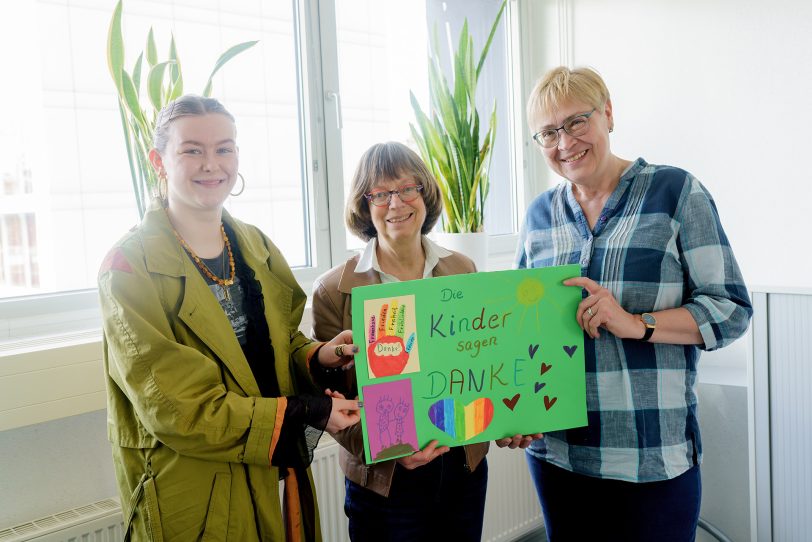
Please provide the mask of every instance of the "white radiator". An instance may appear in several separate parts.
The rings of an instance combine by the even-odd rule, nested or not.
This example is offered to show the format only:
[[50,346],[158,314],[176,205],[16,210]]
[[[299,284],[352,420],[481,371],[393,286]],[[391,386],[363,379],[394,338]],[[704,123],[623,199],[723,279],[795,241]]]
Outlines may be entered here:
[[108,499],[35,520],[9,528],[0,530],[0,542],[19,542],[24,541],[47,542],[118,542],[123,540],[122,523],[122,515],[118,500],[114,499]]
[[311,468],[313,474],[318,502],[323,542],[343,542],[348,541],[348,521],[343,506],[345,493],[344,482],[344,477],[339,465],[338,460],[340,445],[327,434],[325,434],[316,450]]
[[520,450],[501,449],[492,444],[487,456],[489,471],[485,516],[482,541],[488,542],[512,541],[543,526],[543,520],[539,503],[528,469],[524,451]]
[[[488,455],[489,475],[483,538],[484,542],[497,542],[514,540],[542,525],[540,508],[526,466],[523,451],[499,449],[493,445]],[[24,541],[47,542],[118,542],[123,539],[121,510],[117,499],[109,499],[5,529],[0,530],[0,542],[20,542]],[[344,479],[338,464],[339,445],[326,435],[316,450],[312,467],[319,506],[324,542],[347,542],[347,519],[343,511],[344,493]]]
[[750,457],[751,539],[760,542],[792,542],[809,539],[812,531],[812,470],[809,459],[812,454],[812,355],[812,288],[753,293],[753,356],[750,374]]

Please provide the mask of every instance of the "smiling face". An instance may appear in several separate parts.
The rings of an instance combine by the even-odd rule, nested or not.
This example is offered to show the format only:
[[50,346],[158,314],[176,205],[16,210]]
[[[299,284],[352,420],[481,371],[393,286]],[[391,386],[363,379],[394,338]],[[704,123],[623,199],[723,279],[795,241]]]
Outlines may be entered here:
[[[419,239],[422,227],[427,215],[425,203],[421,194],[411,202],[403,202],[398,195],[392,195],[389,205],[379,206],[369,204],[371,218],[377,233],[378,241],[390,245]],[[421,184],[411,176],[402,175],[397,178],[380,182],[375,185],[370,192],[385,190],[398,190],[407,185]]]
[[168,207],[175,212],[219,211],[235,184],[239,163],[235,124],[227,116],[217,113],[178,117],[169,126],[167,143],[163,152],[153,151],[149,155],[156,170],[166,174]]
[[[551,169],[568,180],[578,185],[589,186],[597,184],[608,173],[612,170],[612,156],[609,143],[609,129],[613,122],[611,101],[607,101],[604,108],[597,108],[589,119],[589,127],[585,133],[576,137],[571,136],[560,129],[558,145],[548,148],[539,147]],[[558,128],[574,117],[592,111],[593,106],[577,101],[570,100],[562,103],[556,110],[536,115],[530,127],[533,133],[549,128]]]

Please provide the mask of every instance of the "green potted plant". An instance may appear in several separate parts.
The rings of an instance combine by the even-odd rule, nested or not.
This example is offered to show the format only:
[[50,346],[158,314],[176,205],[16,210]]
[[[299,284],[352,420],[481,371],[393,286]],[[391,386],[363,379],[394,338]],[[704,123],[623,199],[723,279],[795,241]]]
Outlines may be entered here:
[[[149,163],[148,156],[152,143],[155,123],[158,113],[164,105],[183,95],[183,81],[181,65],[174,37],[170,38],[169,59],[159,62],[152,28],[148,32],[146,50],[139,54],[131,72],[124,67],[124,46],[121,22],[122,12],[122,0],[118,0],[109,25],[107,48],[108,67],[117,91],[119,108],[134,193],[140,218],[146,211],[150,196],[157,186],[157,175]],[[215,63],[202,94],[208,98],[211,94],[213,77],[230,59],[255,45],[258,41],[248,41],[233,46],[223,53]],[[146,92],[141,92],[143,82]],[[146,69],[146,78],[141,77]],[[146,59],[147,67],[142,65]]]
[[484,269],[487,256],[487,235],[484,231],[484,208],[489,189],[489,168],[496,130],[496,104],[494,103],[485,135],[480,134],[480,118],[475,101],[477,83],[495,33],[506,6],[506,0],[501,5],[479,57],[475,57],[473,39],[469,32],[467,18],[461,30],[456,51],[453,52],[453,79],[450,83],[442,71],[436,28],[430,49],[429,64],[430,107],[427,115],[412,92],[410,97],[416,120],[416,124],[410,124],[411,132],[422,158],[437,179],[441,189],[444,205],[443,232],[453,235],[437,235],[439,243],[464,253],[473,259],[479,269]]

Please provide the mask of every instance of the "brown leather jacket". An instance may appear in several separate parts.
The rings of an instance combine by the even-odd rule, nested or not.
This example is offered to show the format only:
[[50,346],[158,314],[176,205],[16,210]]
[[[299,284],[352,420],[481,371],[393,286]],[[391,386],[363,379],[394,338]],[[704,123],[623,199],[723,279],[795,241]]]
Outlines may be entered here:
[[[372,270],[362,273],[354,272],[360,256],[356,255],[345,263],[335,267],[317,279],[314,284],[312,313],[313,325],[313,337],[317,340],[329,341],[342,330],[352,328],[351,305],[351,289],[355,287],[381,283],[378,271]],[[340,456],[340,463],[345,476],[352,481],[383,496],[388,496],[390,489],[397,460],[392,460],[369,465],[364,464],[364,451],[361,424],[357,424],[332,436],[343,446]],[[433,271],[433,277],[476,272],[475,266],[471,260],[457,252],[440,259]],[[472,471],[478,466],[488,451],[489,442],[464,446],[467,467]],[[358,393],[353,370],[348,372],[348,387],[353,395]]]

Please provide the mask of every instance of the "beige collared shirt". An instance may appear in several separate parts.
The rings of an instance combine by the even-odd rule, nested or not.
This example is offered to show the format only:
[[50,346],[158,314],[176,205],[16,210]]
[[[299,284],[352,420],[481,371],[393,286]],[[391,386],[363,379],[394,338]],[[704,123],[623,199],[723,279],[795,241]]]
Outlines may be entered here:
[[[398,278],[392,275],[386,273],[381,269],[377,259],[377,238],[373,237],[367,244],[359,259],[355,269],[355,273],[365,273],[370,270],[374,270],[378,272],[382,283],[400,282]],[[433,271],[439,262],[440,258],[450,256],[452,252],[440,246],[424,235],[420,237],[425,255],[425,261],[423,274],[423,278],[429,278],[433,276]]]

